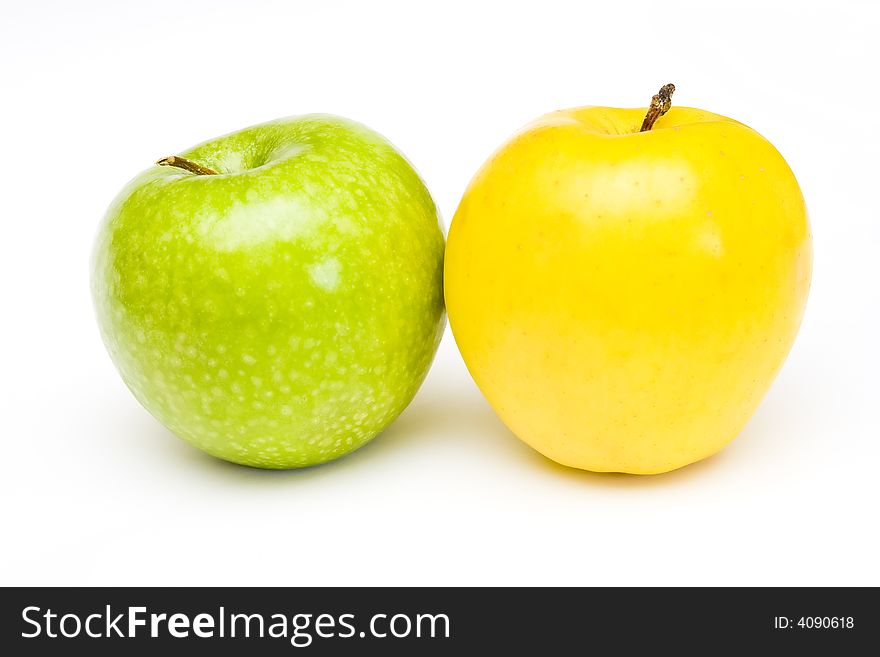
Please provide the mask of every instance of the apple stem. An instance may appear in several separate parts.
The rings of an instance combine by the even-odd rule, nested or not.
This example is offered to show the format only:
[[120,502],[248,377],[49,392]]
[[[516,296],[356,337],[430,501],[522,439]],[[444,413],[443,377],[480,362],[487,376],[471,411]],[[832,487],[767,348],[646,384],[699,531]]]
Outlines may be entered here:
[[671,107],[671,98],[675,88],[674,84],[669,83],[662,86],[658,93],[652,97],[651,102],[640,129],[640,132],[650,131],[657,119],[664,115]]
[[156,164],[162,166],[171,166],[183,169],[197,175],[217,175],[219,172],[182,157],[176,156],[168,156],[157,161]]

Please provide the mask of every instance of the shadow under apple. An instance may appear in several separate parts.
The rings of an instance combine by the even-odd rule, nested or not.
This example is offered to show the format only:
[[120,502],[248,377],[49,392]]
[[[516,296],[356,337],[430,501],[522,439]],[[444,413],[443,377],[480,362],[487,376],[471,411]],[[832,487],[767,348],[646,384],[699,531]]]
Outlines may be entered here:
[[[383,432],[367,445],[337,460],[306,468],[286,470],[267,470],[239,465],[210,456],[176,437],[136,404],[127,405],[124,419],[114,422],[115,426],[126,426],[126,442],[135,444],[138,458],[168,461],[214,476],[241,481],[277,481],[281,479],[302,482],[325,476],[339,476],[340,471],[369,468],[386,459],[399,457],[406,452],[428,452],[434,450],[455,450],[464,459],[481,459],[495,467],[515,467],[527,475],[560,477],[575,485],[620,488],[638,488],[675,485],[709,475],[734,456],[735,452],[757,441],[773,440],[774,425],[772,408],[762,407],[734,442],[715,456],[665,474],[644,476],[621,473],[595,473],[565,466],[548,459],[521,441],[504,425],[474,386],[426,385],[410,406]],[[764,400],[772,405],[775,399]]]

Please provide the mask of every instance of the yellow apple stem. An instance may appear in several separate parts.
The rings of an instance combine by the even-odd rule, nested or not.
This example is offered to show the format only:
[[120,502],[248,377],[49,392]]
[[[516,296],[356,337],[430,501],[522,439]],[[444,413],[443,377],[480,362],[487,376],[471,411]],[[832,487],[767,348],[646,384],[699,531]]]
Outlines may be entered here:
[[177,156],[168,156],[157,161],[156,164],[162,166],[171,166],[183,169],[198,175],[217,175],[218,172],[214,170],[187,159]]
[[652,97],[651,102],[640,129],[640,132],[650,131],[657,119],[664,115],[671,107],[671,98],[675,88],[674,84],[669,83],[662,86],[658,93]]

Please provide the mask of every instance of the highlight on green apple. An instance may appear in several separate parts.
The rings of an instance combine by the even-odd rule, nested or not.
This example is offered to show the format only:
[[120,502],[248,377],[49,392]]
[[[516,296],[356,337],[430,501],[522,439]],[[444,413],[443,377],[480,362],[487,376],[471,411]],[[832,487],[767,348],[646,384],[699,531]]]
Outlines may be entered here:
[[427,373],[445,326],[442,292],[443,235],[435,202],[412,165],[385,138],[357,122],[329,115],[306,115],[266,123],[224,136],[161,160],[132,180],[113,202],[100,226],[92,257],[91,288],[102,338],[121,376],[139,402],[171,432],[212,455],[235,463],[264,468],[302,468],[338,458],[365,444],[393,421],[410,402]]

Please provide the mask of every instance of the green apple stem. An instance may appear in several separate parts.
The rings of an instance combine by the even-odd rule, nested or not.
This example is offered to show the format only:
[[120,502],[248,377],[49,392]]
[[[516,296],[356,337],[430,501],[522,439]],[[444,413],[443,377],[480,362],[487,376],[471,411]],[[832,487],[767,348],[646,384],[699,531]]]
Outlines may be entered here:
[[640,132],[650,131],[657,119],[664,115],[671,107],[671,98],[675,88],[674,84],[669,83],[662,86],[658,93],[652,97],[651,102],[640,129]]
[[162,166],[171,166],[183,169],[197,175],[217,175],[219,172],[182,157],[176,156],[168,156],[157,161],[156,164]]

